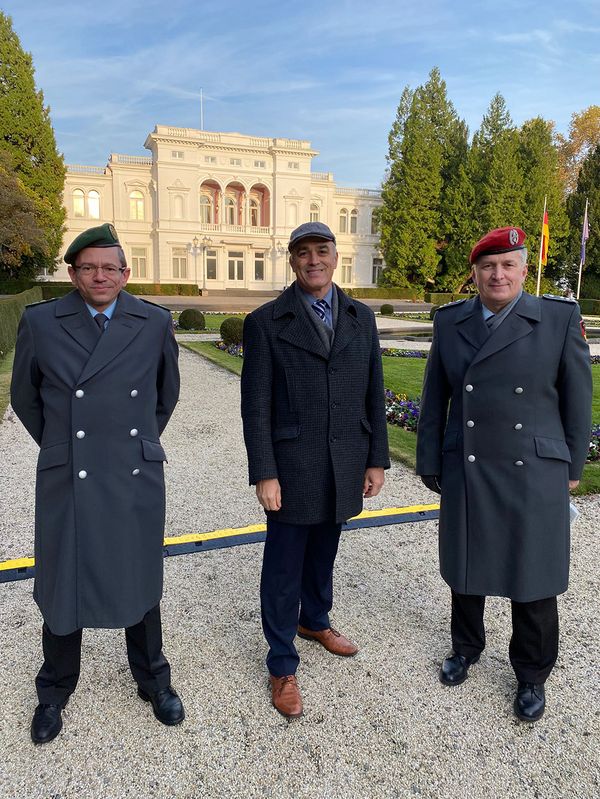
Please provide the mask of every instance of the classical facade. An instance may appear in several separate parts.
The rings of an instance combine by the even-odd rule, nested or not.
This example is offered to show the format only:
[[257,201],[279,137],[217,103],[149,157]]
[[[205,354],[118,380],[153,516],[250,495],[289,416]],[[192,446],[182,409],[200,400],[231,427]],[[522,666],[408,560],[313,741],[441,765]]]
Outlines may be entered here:
[[[373,287],[383,265],[372,213],[382,203],[379,191],[337,187],[331,173],[311,172],[312,159],[317,153],[306,140],[264,138],[157,125],[144,144],[151,154],[147,157],[112,154],[106,167],[69,165],[64,196],[68,219],[62,252],[83,229],[108,221],[115,225],[132,271],[131,281],[154,283],[196,283],[200,289],[280,290],[291,281],[286,246],[291,230],[304,221],[317,220],[327,223],[337,235],[339,258],[337,282],[344,287]],[[68,280],[65,262],[50,279]]]

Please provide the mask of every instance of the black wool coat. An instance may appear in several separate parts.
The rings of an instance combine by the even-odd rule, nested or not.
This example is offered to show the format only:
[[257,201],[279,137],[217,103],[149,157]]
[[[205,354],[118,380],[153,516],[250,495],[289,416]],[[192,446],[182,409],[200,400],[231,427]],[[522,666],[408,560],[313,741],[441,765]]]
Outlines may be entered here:
[[121,291],[112,319],[102,336],[78,292],[74,291],[63,298],[27,307],[21,319],[16,347],[10,400],[15,411],[40,448],[37,467],[35,530],[36,577],[33,595],[51,631],[61,636],[83,627],[128,627],[140,621],[146,612],[161,600],[163,579],[163,544],[165,505],[163,463],[166,459],[159,438],[177,402],[179,390],[178,352],[169,311]]
[[465,594],[506,596],[523,603],[564,593],[568,584],[570,537],[568,481],[580,479],[590,442],[592,384],[589,351],[580,326],[580,310],[576,303],[557,298],[537,297],[524,293],[498,329],[488,336],[479,297],[440,308],[435,317],[433,341],[426,369],[417,438],[417,474],[440,475],[442,489],[439,528],[440,569],[443,578],[455,591]]
[[244,325],[244,360],[241,383],[244,436],[248,456],[250,485],[267,478],[279,478],[282,494],[282,509],[267,514],[278,521],[293,524],[314,524],[334,520],[340,523],[361,512],[364,473],[368,467],[389,468],[389,460],[381,357],[374,315],[368,307],[351,299],[337,286],[338,314],[334,341],[328,354],[293,284],[275,300],[264,305],[247,316]]

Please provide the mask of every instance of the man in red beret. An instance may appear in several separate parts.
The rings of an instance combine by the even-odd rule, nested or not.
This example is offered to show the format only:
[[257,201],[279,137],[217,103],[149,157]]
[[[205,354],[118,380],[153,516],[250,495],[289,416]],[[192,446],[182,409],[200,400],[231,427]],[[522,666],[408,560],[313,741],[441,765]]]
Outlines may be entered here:
[[512,631],[509,655],[518,683],[514,706],[517,717],[528,722],[541,718],[545,708],[545,684],[558,655],[557,595],[567,590],[569,565],[569,490],[578,486],[590,442],[592,386],[589,349],[580,329],[580,309],[575,301],[549,295],[534,297],[522,289],[528,271],[524,232],[518,227],[490,230],[474,247],[469,258],[478,296],[442,307],[435,316],[433,338],[424,381],[417,441],[417,471],[428,488],[441,494],[439,530],[440,571],[452,594],[451,634],[452,647],[439,672],[443,685],[458,686],[467,679],[469,667],[478,661],[485,646],[484,605],[487,594],[511,599]]

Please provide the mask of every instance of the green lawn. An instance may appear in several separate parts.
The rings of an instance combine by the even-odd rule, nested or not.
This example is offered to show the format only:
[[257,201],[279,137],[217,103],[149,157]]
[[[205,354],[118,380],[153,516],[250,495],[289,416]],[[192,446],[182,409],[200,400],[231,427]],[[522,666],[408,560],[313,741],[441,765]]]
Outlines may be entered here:
[[[398,394],[406,394],[408,398],[420,397],[426,358],[397,358],[388,356],[383,358],[384,385]],[[393,425],[388,425],[388,433],[391,458],[415,469],[415,451],[416,437],[414,433]],[[239,375],[241,372],[242,358],[231,356],[217,349],[212,342],[182,342],[181,346],[194,351],[226,369]],[[585,466],[582,480],[579,487],[574,493],[578,495],[600,493],[600,461]],[[593,407],[593,417],[594,423],[600,422],[600,365],[593,365],[592,370],[594,388]]]
[[13,361],[14,357],[14,350],[7,354],[7,356],[0,360],[0,422],[3,417],[10,400],[10,385]]

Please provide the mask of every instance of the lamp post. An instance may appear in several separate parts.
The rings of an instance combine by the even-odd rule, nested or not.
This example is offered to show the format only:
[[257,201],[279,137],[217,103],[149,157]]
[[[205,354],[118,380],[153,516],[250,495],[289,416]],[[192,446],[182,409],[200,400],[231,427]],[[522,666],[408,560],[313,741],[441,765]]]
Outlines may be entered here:
[[276,247],[277,257],[284,257],[283,270],[283,282],[284,284],[283,289],[285,290],[287,287],[287,273],[288,275],[287,265],[285,260],[286,248],[282,245],[281,241],[277,241]]
[[212,239],[205,235],[202,240],[203,261],[202,268],[202,295],[205,295],[206,291],[206,273],[207,255],[207,251],[212,244]]
[[188,244],[188,252],[193,256],[194,260],[194,280],[197,287],[198,287],[197,272],[197,256],[201,251],[199,246],[200,242],[197,236],[193,237],[192,244]]

